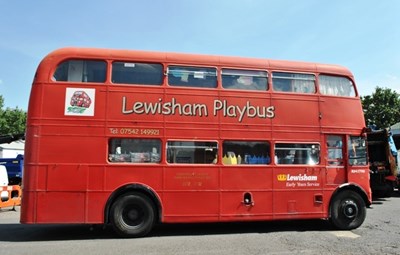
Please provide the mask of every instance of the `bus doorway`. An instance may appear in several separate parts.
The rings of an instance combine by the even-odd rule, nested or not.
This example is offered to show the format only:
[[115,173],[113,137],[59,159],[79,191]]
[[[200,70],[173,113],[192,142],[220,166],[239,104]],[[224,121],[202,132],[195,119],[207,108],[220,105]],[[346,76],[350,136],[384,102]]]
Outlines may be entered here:
[[344,135],[326,135],[327,157],[327,176],[326,181],[328,185],[335,185],[345,183],[347,182],[347,177],[345,169],[344,158]]

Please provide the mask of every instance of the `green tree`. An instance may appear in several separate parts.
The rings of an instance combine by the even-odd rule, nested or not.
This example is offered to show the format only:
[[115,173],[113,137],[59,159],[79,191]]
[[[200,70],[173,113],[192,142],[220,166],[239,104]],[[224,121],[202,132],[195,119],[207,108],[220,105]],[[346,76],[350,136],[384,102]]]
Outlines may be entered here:
[[399,122],[400,120],[400,95],[395,91],[391,89],[387,88],[376,87],[375,91],[372,95],[362,96],[361,99],[365,117],[366,124],[367,126],[374,125],[379,129],[387,128]]
[[20,110],[17,106],[15,109],[9,108],[4,109],[4,99],[2,95],[0,95],[0,135],[19,134],[24,133],[25,131],[26,119],[26,112],[21,109]]

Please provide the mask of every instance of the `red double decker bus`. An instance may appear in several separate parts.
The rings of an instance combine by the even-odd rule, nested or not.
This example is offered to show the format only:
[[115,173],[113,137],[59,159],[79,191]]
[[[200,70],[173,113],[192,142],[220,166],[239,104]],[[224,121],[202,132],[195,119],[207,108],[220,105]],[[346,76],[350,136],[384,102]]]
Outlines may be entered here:
[[366,217],[366,207],[371,204],[363,112],[353,76],[349,70],[336,65],[235,57],[104,49],[76,48],[64,48],[51,53],[43,59],[38,68],[33,83],[30,98],[27,123],[21,223],[31,224],[54,223],[112,224],[118,234],[129,237],[148,235],[155,223],[251,221],[328,218],[338,229],[351,229],[359,227]]

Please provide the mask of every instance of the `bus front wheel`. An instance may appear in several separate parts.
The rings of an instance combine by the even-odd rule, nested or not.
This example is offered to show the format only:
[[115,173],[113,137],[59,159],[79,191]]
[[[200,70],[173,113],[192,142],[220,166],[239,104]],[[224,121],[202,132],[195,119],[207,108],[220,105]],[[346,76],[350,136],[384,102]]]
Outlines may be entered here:
[[147,197],[143,195],[136,193],[131,193],[123,195],[114,202],[111,208],[111,222],[113,227],[117,234],[123,237],[139,237],[144,236],[150,232],[153,227],[155,220],[155,212],[153,204],[151,200]]
[[357,193],[348,189],[347,191],[343,191],[336,195],[333,199],[330,210],[330,219],[333,225],[337,228],[343,230],[348,230],[357,228],[364,222],[366,215],[366,206],[364,201],[361,196]]

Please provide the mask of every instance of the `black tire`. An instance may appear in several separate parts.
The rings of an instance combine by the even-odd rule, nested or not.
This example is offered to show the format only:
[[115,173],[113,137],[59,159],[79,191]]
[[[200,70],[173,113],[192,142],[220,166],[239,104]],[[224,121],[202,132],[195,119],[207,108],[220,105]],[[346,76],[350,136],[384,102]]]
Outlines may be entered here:
[[357,193],[350,190],[339,192],[333,199],[330,208],[330,219],[332,223],[337,229],[344,230],[349,230],[357,228],[363,223],[366,217],[366,206],[364,201],[361,196]]
[[147,196],[136,193],[130,193],[122,196],[116,200],[113,204],[111,208],[111,222],[113,227],[117,234],[123,237],[139,237],[147,235],[152,229],[154,225],[155,219],[155,211],[154,206],[151,200]]

